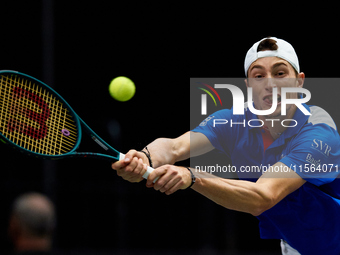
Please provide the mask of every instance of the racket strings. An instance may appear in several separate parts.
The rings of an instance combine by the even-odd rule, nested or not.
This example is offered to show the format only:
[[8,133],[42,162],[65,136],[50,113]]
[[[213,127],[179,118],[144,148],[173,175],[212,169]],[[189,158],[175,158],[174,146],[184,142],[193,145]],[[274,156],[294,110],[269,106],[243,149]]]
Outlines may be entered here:
[[77,141],[78,132],[73,118],[67,109],[51,92],[29,80],[20,77],[16,75],[1,75],[0,80],[0,132],[11,141],[21,147],[34,152],[49,155],[58,155],[66,153],[73,149]]

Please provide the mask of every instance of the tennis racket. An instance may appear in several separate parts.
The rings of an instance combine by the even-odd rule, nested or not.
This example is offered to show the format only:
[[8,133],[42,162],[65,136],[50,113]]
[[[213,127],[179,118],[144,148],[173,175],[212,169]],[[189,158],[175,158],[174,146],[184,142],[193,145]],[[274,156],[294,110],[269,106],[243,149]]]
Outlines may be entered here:
[[[40,158],[49,159],[61,159],[70,157],[93,158],[117,161],[123,159],[125,155],[113,148],[102,139],[77,115],[66,101],[55,91],[47,85],[35,78],[25,74],[14,71],[4,70],[0,72],[0,140],[4,143],[26,154]],[[95,143],[105,150],[107,154],[103,154],[91,152],[77,152],[82,136],[82,127]],[[143,176],[145,180],[154,169],[148,166],[147,172]]]

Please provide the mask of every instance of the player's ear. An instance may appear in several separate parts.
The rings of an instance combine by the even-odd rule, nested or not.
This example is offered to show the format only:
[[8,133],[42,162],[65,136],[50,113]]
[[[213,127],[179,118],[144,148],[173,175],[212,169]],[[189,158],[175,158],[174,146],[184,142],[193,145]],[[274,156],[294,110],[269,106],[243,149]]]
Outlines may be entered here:
[[297,79],[297,86],[301,88],[303,87],[304,82],[305,78],[305,74],[302,72],[298,74]]
[[247,77],[244,81],[246,85],[247,89],[249,86],[248,82],[249,82]]

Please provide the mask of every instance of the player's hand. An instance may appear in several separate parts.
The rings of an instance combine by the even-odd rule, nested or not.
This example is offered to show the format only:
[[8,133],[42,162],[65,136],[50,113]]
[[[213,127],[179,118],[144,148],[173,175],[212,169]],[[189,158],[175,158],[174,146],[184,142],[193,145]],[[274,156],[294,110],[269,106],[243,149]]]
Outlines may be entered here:
[[[192,181],[191,174],[187,168],[171,165],[163,165],[163,166],[156,168],[149,176],[147,180],[146,187],[152,187],[156,190],[169,195],[181,189],[185,189],[190,186]],[[159,179],[154,183],[153,183],[158,177]]]
[[125,156],[125,158],[112,164],[112,169],[116,170],[117,171],[117,175],[130,182],[139,182],[143,180],[143,176],[147,170],[147,166],[146,162],[148,162],[148,160],[144,153],[139,152],[135,150],[130,150]]

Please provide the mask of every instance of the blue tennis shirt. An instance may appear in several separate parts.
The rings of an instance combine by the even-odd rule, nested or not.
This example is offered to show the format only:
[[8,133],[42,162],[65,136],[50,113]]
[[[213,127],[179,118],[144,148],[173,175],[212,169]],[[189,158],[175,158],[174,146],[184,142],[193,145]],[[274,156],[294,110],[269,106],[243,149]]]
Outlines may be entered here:
[[283,239],[302,254],[312,255],[317,254],[340,254],[340,181],[339,177],[340,171],[340,138],[333,120],[326,111],[316,106],[309,106],[303,105],[312,115],[304,115],[298,108],[294,116],[294,127],[290,127],[264,151],[263,141],[260,124],[255,122],[256,116],[246,108],[245,115],[233,115],[232,109],[227,109],[216,112],[210,116],[192,131],[204,134],[210,141],[215,148],[229,156],[237,170],[239,178],[244,180],[255,181],[260,177],[262,173],[245,171],[245,166],[255,166],[259,169],[272,165],[280,161],[293,170],[302,178],[307,181],[301,188],[290,194],[273,207],[258,216],[261,238],[270,239]]

